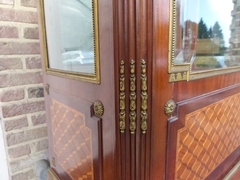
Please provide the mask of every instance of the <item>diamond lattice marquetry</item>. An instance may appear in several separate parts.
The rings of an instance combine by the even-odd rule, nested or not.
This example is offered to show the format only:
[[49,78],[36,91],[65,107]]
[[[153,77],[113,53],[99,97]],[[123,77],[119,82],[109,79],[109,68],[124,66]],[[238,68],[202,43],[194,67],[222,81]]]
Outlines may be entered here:
[[70,177],[75,180],[93,180],[93,168],[92,145],[92,134],[91,130],[85,124],[85,115],[57,101],[53,100],[51,108],[52,122],[52,132],[53,138],[54,150],[57,156],[57,161]]
[[177,140],[176,168],[175,179],[187,180],[191,180],[204,179],[219,165],[237,148],[240,146],[240,94],[236,94],[227,98],[191,113],[186,115],[185,120],[185,127],[179,130]]

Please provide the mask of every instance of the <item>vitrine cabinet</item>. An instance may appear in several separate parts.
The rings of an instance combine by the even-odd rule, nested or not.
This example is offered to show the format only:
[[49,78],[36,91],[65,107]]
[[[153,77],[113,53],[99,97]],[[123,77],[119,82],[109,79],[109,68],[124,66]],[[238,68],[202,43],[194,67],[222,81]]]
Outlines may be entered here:
[[[49,179],[78,179],[111,180],[115,179],[130,180],[189,179],[221,179],[236,165],[240,158],[240,121],[239,117],[240,89],[240,74],[238,70],[238,41],[236,37],[238,32],[235,21],[238,17],[237,2],[229,2],[233,9],[229,12],[234,21],[228,23],[231,28],[228,47],[219,43],[223,41],[227,41],[222,37],[215,39],[208,34],[207,38],[198,37],[202,1],[198,1],[196,6],[191,5],[190,1],[166,0],[151,1],[141,0],[122,0],[116,1],[104,0],[94,1],[79,0],[63,1],[59,0],[50,2],[39,0],[39,13],[43,69],[49,140],[49,158],[51,165],[49,172]],[[219,56],[234,59],[235,64],[226,62],[224,67],[217,66],[205,67],[193,71],[192,65],[204,66],[213,62],[218,63]],[[191,13],[200,12],[195,18],[196,22],[188,18]],[[210,52],[208,48],[201,46],[210,46],[214,49]]]

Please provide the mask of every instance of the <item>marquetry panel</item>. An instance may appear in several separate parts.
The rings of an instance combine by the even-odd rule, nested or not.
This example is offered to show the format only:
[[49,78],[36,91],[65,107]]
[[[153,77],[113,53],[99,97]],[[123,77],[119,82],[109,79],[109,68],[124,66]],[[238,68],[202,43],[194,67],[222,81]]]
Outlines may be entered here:
[[52,127],[53,145],[54,151],[56,154],[57,162],[66,172],[72,179],[81,180],[92,180],[94,179],[92,147],[92,131],[86,126],[85,121],[85,115],[57,101],[53,100],[51,108],[52,122]]
[[205,179],[209,174],[215,170],[217,166],[221,164],[233,151],[240,146],[240,92],[239,94],[234,95],[212,104],[193,112],[186,115],[185,118],[185,127],[178,130],[177,137],[176,165],[175,170],[175,179],[183,180],[192,179],[196,180]]

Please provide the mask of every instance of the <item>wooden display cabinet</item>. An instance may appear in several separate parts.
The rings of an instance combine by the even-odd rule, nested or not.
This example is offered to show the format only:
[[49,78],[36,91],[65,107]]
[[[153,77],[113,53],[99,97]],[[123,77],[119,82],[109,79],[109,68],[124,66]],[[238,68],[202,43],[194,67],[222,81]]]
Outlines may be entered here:
[[[222,179],[240,161],[240,75],[239,66],[221,71],[201,72],[199,76],[189,71],[190,64],[182,64],[180,68],[172,62],[173,34],[181,31],[174,32],[173,19],[174,4],[181,1],[157,0],[153,1],[147,0],[93,0],[91,4],[87,1],[75,0],[50,2],[45,0],[39,0],[39,14],[43,71],[48,128],[49,142],[49,158],[51,165],[49,172],[49,179],[119,180],[202,179]],[[92,25],[90,29],[82,30],[81,22],[85,20]],[[74,35],[75,31],[87,34],[83,36]],[[238,10],[234,9],[231,14],[234,18]],[[85,43],[76,44],[79,37]],[[232,47],[238,46],[238,42],[233,41]],[[77,14],[84,11],[84,16]],[[69,67],[80,67],[73,70]],[[70,9],[77,13],[76,17]],[[62,21],[67,16],[69,20]],[[174,15],[181,15],[180,11]],[[85,71],[88,66],[91,70]],[[235,53],[238,49],[232,49]],[[235,0],[232,5],[236,5]]]

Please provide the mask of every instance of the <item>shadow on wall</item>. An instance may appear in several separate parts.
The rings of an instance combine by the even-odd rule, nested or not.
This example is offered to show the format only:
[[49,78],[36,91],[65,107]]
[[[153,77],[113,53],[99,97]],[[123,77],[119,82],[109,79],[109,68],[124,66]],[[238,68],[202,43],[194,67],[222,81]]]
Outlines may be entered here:
[[35,164],[35,167],[36,173],[38,180],[47,180],[47,173],[48,169],[50,166],[50,164],[47,160],[43,159],[39,161]]

